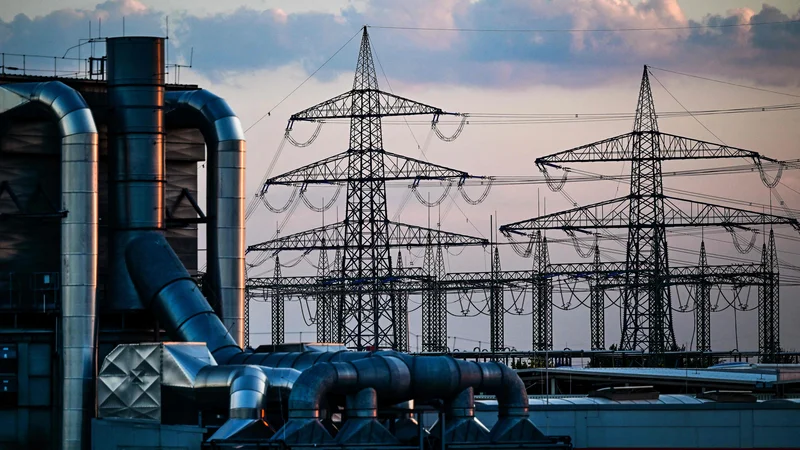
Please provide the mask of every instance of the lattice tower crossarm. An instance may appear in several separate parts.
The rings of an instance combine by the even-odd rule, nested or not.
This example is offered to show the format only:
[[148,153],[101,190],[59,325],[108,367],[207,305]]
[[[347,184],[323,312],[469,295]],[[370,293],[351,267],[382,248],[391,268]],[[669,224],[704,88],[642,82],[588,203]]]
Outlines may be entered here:
[[[278,184],[296,185],[301,189],[312,183],[341,183],[347,186],[346,213],[342,222],[296,234],[248,247],[248,251],[314,250],[341,249],[340,276],[350,280],[373,280],[374,285],[350,284],[351,289],[340,294],[337,309],[336,334],[347,347],[363,350],[367,348],[397,348],[397,313],[392,287],[377,282],[392,274],[390,248],[395,247],[424,247],[430,229],[388,221],[386,202],[386,180],[402,179],[411,180],[431,179],[462,182],[470,174],[384,151],[383,147],[381,117],[426,114],[433,116],[434,124],[440,115],[451,114],[440,109],[379,90],[368,32],[364,27],[352,90],[299,112],[290,118],[289,130],[295,121],[350,119],[349,147],[346,152],[273,178],[267,181],[261,193],[266,193],[268,186]],[[434,230],[436,241],[445,246],[458,245],[485,245],[486,240]]]

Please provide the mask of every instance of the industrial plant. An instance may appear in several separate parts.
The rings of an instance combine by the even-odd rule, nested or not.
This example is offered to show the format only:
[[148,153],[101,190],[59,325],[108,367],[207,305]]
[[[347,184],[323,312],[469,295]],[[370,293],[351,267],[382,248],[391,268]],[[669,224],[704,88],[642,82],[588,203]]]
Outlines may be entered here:
[[[664,193],[662,162],[693,159],[745,159],[768,186],[777,182],[764,172],[798,167],[748,150],[660,132],[646,65],[643,71],[632,132],[536,159],[544,180],[555,192],[563,188],[573,163],[623,161],[630,163],[630,193],[616,199],[494,227],[522,257],[531,258],[532,270],[502,270],[497,236],[489,239],[399,222],[387,214],[386,182],[443,183],[456,188],[470,205],[482,202],[501,177],[473,174],[402,155],[383,148],[382,118],[425,115],[438,138],[452,142],[462,131],[468,116],[380,90],[368,30],[363,28],[352,89],[290,116],[284,140],[298,146],[310,145],[325,121],[349,120],[348,150],[266,180],[255,197],[278,217],[301,202],[321,213],[337,200],[315,207],[304,194],[315,185],[333,185],[346,192],[343,220],[250,245],[246,240],[245,134],[232,104],[197,85],[167,84],[164,37],[104,37],[106,55],[91,59],[83,76],[5,71],[0,76],[0,280],[0,449],[106,450],[185,449],[498,449],[796,447],[800,426],[800,371],[797,354],[781,348],[778,250],[772,226],[800,232],[794,217],[689,200]],[[709,265],[703,242],[697,266],[670,264],[666,230],[681,227],[719,227],[732,232],[767,227],[759,263]],[[759,348],[751,352],[714,352],[711,347],[712,288],[753,286],[758,292]],[[553,348],[554,287],[561,279],[585,283],[585,302],[590,310],[591,348],[583,350]],[[489,349],[457,353],[448,344],[448,295],[485,291],[490,327]],[[531,349],[511,349],[505,342],[506,292],[531,297]],[[673,324],[672,287],[693,288],[697,349],[678,349]],[[286,304],[296,298],[314,300],[315,341],[285,342]],[[491,256],[490,271],[448,273],[442,258],[446,248],[483,247]],[[257,298],[270,300],[271,344],[250,345],[250,303]],[[547,232],[562,232],[591,261],[568,263],[550,261]],[[317,275],[282,275],[281,254],[317,252]],[[624,327],[621,341],[611,349],[602,326],[609,303],[621,306]],[[626,233],[627,251],[620,260],[604,260],[598,242],[616,229]],[[421,298],[421,350],[410,354],[408,313],[410,296]],[[291,186],[295,191],[286,205],[275,207],[266,198],[272,186]],[[318,124],[317,132],[305,143],[292,139],[292,125],[303,121]],[[205,209],[198,202],[198,162],[207,166]],[[400,249],[424,251],[423,266],[404,265]],[[274,262],[272,277],[248,276],[247,269]],[[460,124],[454,135],[445,136],[437,126],[445,116]],[[484,195],[471,199],[463,188],[483,185]],[[198,247],[205,246],[207,267],[198,267]],[[206,224],[206,242],[199,243],[198,225]],[[430,207],[437,205],[414,191],[419,200]],[[572,367],[579,358],[589,367]]]

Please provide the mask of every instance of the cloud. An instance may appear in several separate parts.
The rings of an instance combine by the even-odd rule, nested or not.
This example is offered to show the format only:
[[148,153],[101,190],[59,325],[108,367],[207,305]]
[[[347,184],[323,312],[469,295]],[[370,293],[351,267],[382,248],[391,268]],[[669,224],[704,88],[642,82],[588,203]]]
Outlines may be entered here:
[[[440,83],[505,88],[542,83],[568,86],[605,84],[649,64],[695,73],[734,77],[761,83],[797,86],[796,70],[800,67],[800,25],[731,26],[742,24],[800,19],[800,12],[784,12],[766,4],[757,12],[744,8],[707,16],[698,22],[687,19],[676,0],[642,0],[635,4],[625,0],[445,0],[440,2],[372,0],[362,8],[347,7],[336,13],[304,12],[291,14],[278,9],[257,10],[246,6],[229,12],[198,16],[186,11],[170,13],[172,59],[186,59],[193,47],[195,69],[218,82],[230,74],[296,65],[310,73],[320,66],[365,24],[408,27],[484,29],[537,29],[541,32],[462,32],[405,30],[374,28],[370,34],[379,58],[379,70],[407,83]],[[88,21],[102,19],[107,34],[120,34],[123,15],[127,34],[163,34],[164,12],[149,9],[136,0],[109,0],[90,11],[62,9],[34,19],[19,15],[9,22],[0,22],[0,44],[6,52],[62,54],[67,44],[88,36]],[[357,42],[357,38],[347,49],[331,60],[317,76],[330,79],[354,69]],[[654,31],[622,31],[560,32],[551,30],[618,30],[672,28]],[[724,27],[687,29],[704,25]]]

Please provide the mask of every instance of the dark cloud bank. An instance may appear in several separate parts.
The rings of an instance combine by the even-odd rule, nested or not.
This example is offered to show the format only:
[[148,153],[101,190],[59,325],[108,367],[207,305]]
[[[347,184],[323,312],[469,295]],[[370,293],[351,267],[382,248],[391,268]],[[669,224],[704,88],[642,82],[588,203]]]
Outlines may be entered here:
[[[375,0],[363,11],[346,8],[338,15],[319,13],[286,14],[281,11],[244,8],[222,14],[195,16],[190,11],[170,12],[172,60],[188,57],[190,47],[195,49],[195,69],[219,80],[232,73],[274,68],[299,63],[310,73],[327,59],[364,24],[403,25],[422,23],[426,26],[491,29],[600,29],[720,26],[729,27],[685,29],[661,31],[562,33],[445,32],[372,29],[371,36],[385,71],[403,81],[489,86],[498,88],[543,83],[575,86],[599,84],[640,69],[643,63],[696,73],[737,78],[757,83],[796,86],[800,81],[796,74],[800,66],[800,23],[741,27],[728,25],[800,20],[800,11],[783,12],[764,3],[760,11],[735,10],[725,15],[708,15],[699,22],[684,19],[674,0],[649,0],[633,5],[603,0],[589,2],[533,0],[485,0],[475,3],[464,0],[448,0],[431,12],[422,1],[402,2]],[[88,35],[90,21],[103,21],[103,35],[120,35],[124,16],[127,35],[165,34],[165,12],[146,8],[135,0],[110,0],[91,10],[59,10],[35,19],[20,14],[9,22],[0,21],[0,48],[2,52],[59,55]],[[353,69],[357,52],[357,38],[319,74],[330,78]]]

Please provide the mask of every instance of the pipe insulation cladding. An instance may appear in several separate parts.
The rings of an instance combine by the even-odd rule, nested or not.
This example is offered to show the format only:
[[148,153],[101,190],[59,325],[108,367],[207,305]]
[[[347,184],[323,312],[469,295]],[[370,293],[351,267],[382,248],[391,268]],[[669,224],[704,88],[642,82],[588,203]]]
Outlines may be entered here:
[[106,39],[107,63],[109,158],[109,213],[110,217],[109,276],[105,307],[109,310],[134,310],[143,308],[127,270],[124,253],[128,243],[143,232],[160,231],[165,228],[164,199],[165,179],[164,118],[163,114],[165,83],[164,39],[155,37],[116,37]]
[[[6,107],[16,107],[33,101],[45,107],[57,123],[61,137],[61,209],[68,213],[61,221],[61,335],[58,351],[63,378],[61,386],[62,404],[61,427],[61,450],[81,450],[83,441],[87,443],[89,418],[95,408],[92,396],[95,348],[96,293],[98,254],[98,135],[93,116],[85,100],[78,92],[58,81],[0,85],[0,113],[6,112]],[[5,97],[11,93],[11,100]]]
[[[206,342],[209,350],[220,365],[233,364],[292,368],[303,370],[292,387],[288,402],[290,419],[273,438],[289,443],[334,442],[320,421],[323,400],[330,394],[354,395],[366,388],[374,389],[381,402],[390,405],[410,400],[444,399],[447,403],[456,400],[468,387],[497,396],[499,417],[488,438],[494,442],[538,441],[546,439],[529,419],[527,394],[523,383],[513,370],[502,364],[493,362],[481,363],[459,360],[446,356],[415,356],[394,352],[337,352],[328,354],[316,352],[253,354],[242,351],[215,314],[163,236],[157,233],[144,233],[130,242],[126,252],[127,265],[136,288],[144,303],[150,308],[173,337],[188,342]],[[462,399],[468,409],[471,403]],[[461,411],[459,417],[468,413]]]
[[211,287],[208,291],[213,303],[219,306],[218,311],[222,321],[240,347],[244,347],[245,261],[245,219],[244,215],[245,165],[246,142],[240,121],[225,100],[205,90],[166,92],[165,97],[166,120],[168,124],[175,123],[182,127],[198,128],[204,136],[207,149],[207,199],[206,204],[208,221],[206,238],[207,258],[206,283]]
[[210,306],[197,285],[167,242],[164,236],[157,232],[142,233],[131,241],[125,251],[127,265],[134,285],[145,306],[154,313],[166,330],[174,338],[186,342],[205,342],[217,363],[221,365],[229,362],[233,356],[243,352]]

